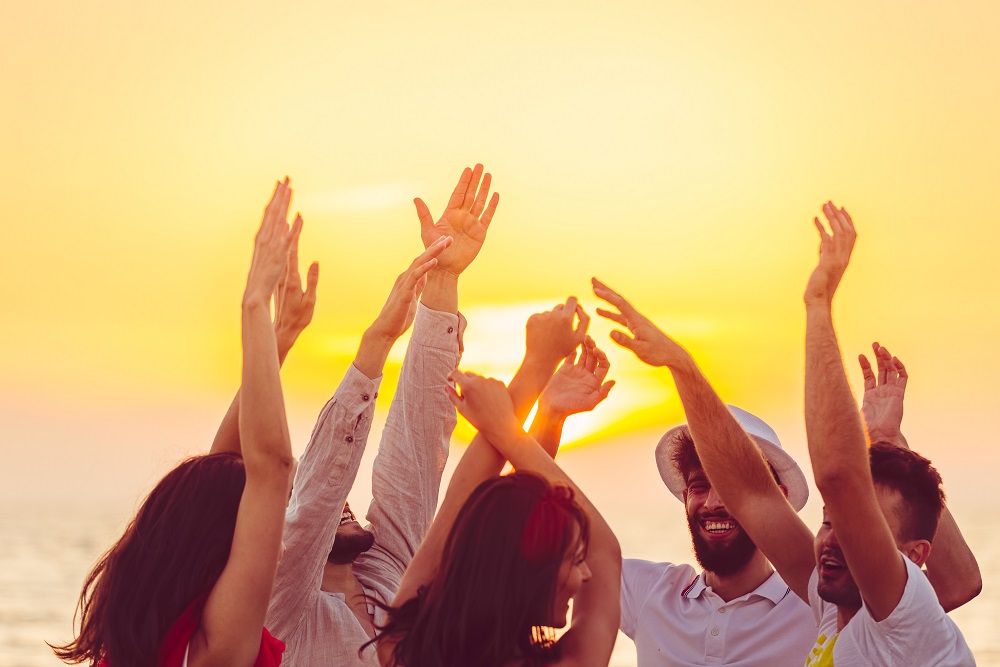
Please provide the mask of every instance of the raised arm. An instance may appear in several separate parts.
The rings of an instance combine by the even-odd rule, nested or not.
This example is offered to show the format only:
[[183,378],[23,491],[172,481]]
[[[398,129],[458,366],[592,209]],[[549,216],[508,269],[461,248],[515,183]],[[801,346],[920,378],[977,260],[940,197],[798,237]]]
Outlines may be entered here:
[[[393,605],[398,607],[416,595],[420,587],[429,582],[433,577],[448,535],[460,509],[474,489],[485,480],[500,473],[506,460],[481,434],[477,434],[463,456],[451,478],[444,500],[426,536],[405,572]],[[575,324],[578,305],[575,297],[570,297],[565,304],[559,304],[553,310],[531,315],[526,326],[526,350],[524,359],[509,387],[509,394],[517,420],[523,421],[551,377],[560,361],[569,355],[584,338],[588,319]],[[385,645],[379,645],[380,655],[389,653]]]
[[571,415],[592,410],[607,397],[615,381],[605,381],[610,365],[606,354],[598,348],[591,337],[587,336],[580,350],[579,358],[574,360],[575,354],[567,357],[553,376],[539,398],[538,409],[530,429],[530,435],[554,458],[559,446],[565,421]]
[[[871,442],[887,442],[905,449],[910,448],[901,431],[904,393],[908,378],[905,366],[884,347],[875,342],[872,346],[878,375],[864,355],[858,355],[864,381],[862,412]],[[940,603],[946,612],[961,606],[978,595],[982,589],[982,576],[975,557],[965,540],[953,516],[945,505],[940,517],[931,552],[925,563],[928,578],[934,588]]]
[[379,315],[362,336],[356,357],[333,396],[323,408],[301,460],[286,515],[284,538],[286,550],[279,567],[267,617],[268,628],[277,636],[291,640],[303,617],[314,604],[320,593],[325,564],[335,543],[336,534],[348,494],[354,483],[366,445],[374,411],[375,397],[385,362],[393,344],[413,323],[421,290],[440,253],[451,243],[450,237],[442,237],[413,261],[397,278]]
[[848,264],[856,237],[853,222],[845,210],[828,202],[822,207],[832,232],[828,233],[817,217],[813,220],[821,239],[819,261],[807,284],[804,296],[807,316],[805,386],[805,417],[808,446],[816,483],[825,503],[824,533],[832,527],[844,559],[867,607],[876,621],[886,618],[901,600],[907,578],[906,566],[900,557],[893,534],[882,511],[874,488],[863,424],[850,389],[832,319],[832,299]]
[[508,394],[501,381],[457,371],[451,376],[462,393],[448,386],[448,395],[459,411],[520,471],[530,471],[545,477],[550,483],[566,485],[573,489],[575,499],[587,513],[590,520],[590,540],[586,560],[591,575],[574,598],[571,628],[560,639],[562,654],[557,666],[602,667],[607,666],[618,631],[621,564],[620,546],[614,534],[597,509],[540,445],[523,431]]
[[775,481],[759,448],[743,430],[704,376],[688,352],[643,315],[625,298],[595,278],[593,284],[595,295],[612,305],[616,310],[598,309],[596,313],[625,327],[628,333],[617,329],[610,334],[614,342],[632,351],[639,359],[652,366],[666,366],[672,374],[698,455],[713,487],[723,500],[727,509],[737,520],[757,546],[774,565],[788,585],[804,600],[808,599],[808,579],[815,566],[812,547],[812,534],[798,516]]
[[207,598],[200,626],[191,640],[189,658],[190,667],[205,667],[209,665],[252,665],[258,653],[265,614],[280,553],[281,537],[289,475],[293,461],[278,371],[277,346],[269,312],[270,298],[286,265],[289,246],[302,221],[296,216],[292,231],[286,222],[291,190],[288,178],[278,183],[255,239],[253,256],[243,300],[242,334],[243,344],[243,381],[241,394],[240,427],[246,481],[238,512],[229,559]]
[[[306,287],[303,291],[298,265],[298,245],[302,224],[293,227],[293,235],[289,249],[287,266],[280,279],[274,294],[275,310],[274,327],[277,347],[279,368],[283,363],[288,352],[301,333],[311,321],[315,307],[319,270],[319,262],[313,262],[308,269]],[[238,390],[221,424],[211,447],[211,453],[228,451],[240,453],[239,427],[239,413],[240,391]]]

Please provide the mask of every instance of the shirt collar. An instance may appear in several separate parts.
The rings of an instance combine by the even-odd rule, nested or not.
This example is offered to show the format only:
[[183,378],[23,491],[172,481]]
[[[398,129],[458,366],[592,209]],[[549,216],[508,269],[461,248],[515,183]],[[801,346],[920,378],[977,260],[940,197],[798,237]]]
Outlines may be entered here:
[[[756,589],[738,599],[745,599],[755,595],[766,598],[776,605],[791,591],[787,585],[775,571],[772,575]],[[706,581],[706,573],[703,571],[682,593],[683,597],[690,599],[698,599],[708,588]]]

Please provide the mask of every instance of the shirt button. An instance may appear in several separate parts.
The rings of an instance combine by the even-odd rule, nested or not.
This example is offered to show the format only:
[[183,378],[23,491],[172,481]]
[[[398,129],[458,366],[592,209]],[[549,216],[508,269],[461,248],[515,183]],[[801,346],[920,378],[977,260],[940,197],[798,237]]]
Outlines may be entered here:
[[362,395],[362,400],[364,401],[368,401],[370,398],[369,393],[368,395],[367,393]]
[[346,440],[347,443],[353,443],[354,439],[352,435],[348,435],[345,440]]
[[711,631],[711,635],[714,636],[718,636],[719,632],[718,628],[713,628]]
[[454,332],[454,327],[449,326],[447,332],[448,333],[450,334]]
[[726,608],[720,608],[719,611],[720,614],[722,614],[726,613]]
[[378,397],[378,392],[375,392],[374,397],[375,398],[377,399]]

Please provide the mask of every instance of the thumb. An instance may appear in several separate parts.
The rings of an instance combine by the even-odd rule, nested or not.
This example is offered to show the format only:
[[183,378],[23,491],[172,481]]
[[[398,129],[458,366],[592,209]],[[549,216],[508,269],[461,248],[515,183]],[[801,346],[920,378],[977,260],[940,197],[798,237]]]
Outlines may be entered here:
[[422,232],[429,231],[429,228],[432,228],[434,224],[434,220],[426,204],[419,198],[414,198],[414,203],[420,224]]

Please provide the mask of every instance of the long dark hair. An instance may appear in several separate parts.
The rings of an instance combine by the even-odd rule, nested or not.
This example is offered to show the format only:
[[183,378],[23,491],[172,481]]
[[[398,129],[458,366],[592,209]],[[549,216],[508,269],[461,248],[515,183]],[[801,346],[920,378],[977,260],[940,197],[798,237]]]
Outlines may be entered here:
[[389,608],[390,620],[381,630],[380,638],[397,640],[393,653],[395,664],[407,667],[498,667],[518,658],[526,664],[539,664],[559,659],[559,646],[544,627],[552,615],[560,568],[570,548],[581,543],[585,549],[589,538],[589,522],[585,511],[574,501],[572,488],[551,484],[535,474],[515,473],[485,481],[472,493],[460,511],[448,537],[435,578],[413,598],[397,608]]
[[64,646],[49,645],[62,661],[72,663],[108,661],[112,667],[148,666],[154,664],[169,629],[189,605],[212,588],[228,561],[240,501],[245,483],[245,471],[240,454],[222,453],[194,457],[183,462],[166,475],[149,494],[117,543],[102,556],[85,581],[77,608],[80,630],[76,638]]

